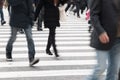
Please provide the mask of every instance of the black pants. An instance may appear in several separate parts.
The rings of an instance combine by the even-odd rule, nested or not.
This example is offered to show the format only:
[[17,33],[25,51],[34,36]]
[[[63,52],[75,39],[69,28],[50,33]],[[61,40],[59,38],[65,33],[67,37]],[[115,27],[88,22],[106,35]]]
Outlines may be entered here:
[[43,11],[41,11],[38,18],[37,26],[37,30],[42,29],[42,23],[44,14]]
[[53,46],[53,49],[56,55],[57,52],[56,45],[55,36],[56,32],[55,34],[56,28],[57,27],[50,27],[49,29],[49,33],[47,45],[46,49],[48,50],[52,47],[50,46]]
[[67,12],[69,8],[70,8],[72,3],[70,2],[68,2],[66,8],[65,7],[65,12]]

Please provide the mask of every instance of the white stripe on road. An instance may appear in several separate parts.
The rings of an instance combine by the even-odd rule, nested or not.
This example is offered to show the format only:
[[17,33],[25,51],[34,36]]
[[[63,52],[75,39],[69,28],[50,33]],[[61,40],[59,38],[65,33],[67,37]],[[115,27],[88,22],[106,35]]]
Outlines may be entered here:
[[[77,47],[69,46],[70,47],[66,46],[60,46],[59,45],[58,50],[69,50],[67,51],[72,50],[94,50],[94,49],[88,46],[77,46],[79,47],[75,46]],[[13,51],[19,51],[17,52],[22,51],[28,51],[28,48],[26,47],[15,47],[14,46]],[[45,50],[46,47],[40,47],[42,46],[39,47],[35,47],[36,51]],[[1,49],[0,47],[0,51],[5,51],[5,48],[2,47]]]
[[[37,64],[35,65],[38,66],[60,66],[61,64],[61,66],[65,65],[63,66],[68,65],[95,65],[96,64],[96,60],[58,60],[54,61],[41,61]],[[0,68],[5,67],[27,67],[28,65],[28,61],[22,61],[24,62],[20,61],[22,62],[16,62],[12,61],[14,62],[0,62],[0,66],[1,64]]]
[[[60,58],[65,57],[85,57],[94,56],[95,57],[96,56],[95,52],[70,52],[72,53],[66,52],[61,52],[63,53],[59,53],[60,57]],[[22,54],[18,52],[17,54],[13,54],[13,58],[28,58],[28,54],[26,53],[27,54]],[[39,57],[52,57],[54,56],[50,56],[45,53],[36,53],[36,56]],[[0,54],[0,59],[4,59],[5,58],[5,54]],[[3,56],[4,56],[4,57],[3,58]]]
[[59,70],[45,71],[18,71],[14,72],[16,71],[12,72],[0,72],[0,78],[20,78],[25,77],[23,78],[28,77],[43,77],[56,76],[72,76],[76,75],[74,76],[79,75],[90,75],[92,73],[92,69],[86,69],[82,70]]

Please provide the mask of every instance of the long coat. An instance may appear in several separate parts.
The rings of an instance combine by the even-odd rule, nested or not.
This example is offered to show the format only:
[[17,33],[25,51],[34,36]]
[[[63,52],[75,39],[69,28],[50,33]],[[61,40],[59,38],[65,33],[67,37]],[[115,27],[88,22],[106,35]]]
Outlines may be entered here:
[[[90,0],[92,1],[90,6],[91,22],[94,28],[93,33],[92,31],[90,45],[91,46],[97,49],[102,50],[107,50],[111,49],[111,48],[114,44],[116,38],[117,32],[118,16],[119,18],[118,12],[118,8],[117,10],[116,6],[113,1],[115,0]],[[110,42],[106,44],[101,43],[99,39],[100,34],[104,32],[108,32],[107,33],[110,39]]]
[[28,28],[28,25],[33,25],[34,12],[32,4],[32,0],[8,0],[9,5],[10,3],[11,9],[10,22],[10,26],[15,27],[24,28]]
[[42,7],[44,7],[44,22],[45,28],[53,27],[60,26],[59,19],[59,13],[58,4],[62,4],[62,5],[68,0],[57,0],[59,1],[56,7],[54,4],[54,0],[40,0],[35,12],[35,20],[36,20]]

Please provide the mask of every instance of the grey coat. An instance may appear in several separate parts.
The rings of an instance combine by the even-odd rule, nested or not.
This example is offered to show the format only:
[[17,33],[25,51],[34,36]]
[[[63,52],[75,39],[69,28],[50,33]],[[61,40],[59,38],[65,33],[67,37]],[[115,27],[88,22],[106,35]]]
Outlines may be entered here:
[[[117,32],[117,26],[119,14],[118,10],[116,6],[113,1],[115,0],[90,0],[92,1],[91,4],[90,8],[91,12],[90,11],[91,17],[91,22],[94,28],[93,33],[92,31],[91,37],[90,46],[100,50],[107,50],[111,49],[111,48],[114,44],[116,38]],[[108,32],[107,33],[110,39],[110,42],[106,44],[101,43],[99,39],[100,34],[104,32]]]

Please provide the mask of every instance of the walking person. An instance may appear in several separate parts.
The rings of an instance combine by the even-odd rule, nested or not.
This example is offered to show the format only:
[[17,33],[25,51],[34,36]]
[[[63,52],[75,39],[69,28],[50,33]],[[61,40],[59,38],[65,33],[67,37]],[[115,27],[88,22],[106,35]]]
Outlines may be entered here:
[[93,31],[91,37],[91,42],[90,46],[94,48],[96,48],[95,49],[97,56],[97,65],[90,79],[87,80],[101,80],[100,77],[107,68],[106,77],[106,79],[104,80],[118,80],[119,65],[120,61],[120,4],[119,2],[120,0],[91,0],[90,11],[91,19],[91,23],[93,27]]
[[80,8],[80,4],[81,0],[74,0],[74,1],[76,8],[74,11],[74,16],[76,12],[77,14],[77,18],[80,18],[80,12],[79,14]]
[[8,0],[8,2],[11,7],[11,12],[10,21],[11,31],[11,35],[7,44],[6,49],[6,60],[8,61],[12,61],[12,55],[13,43],[15,42],[17,33],[20,29],[24,29],[25,34],[27,39],[28,49],[29,65],[29,66],[33,66],[35,64],[39,62],[39,59],[35,59],[35,49],[34,42],[32,38],[32,33],[33,17],[33,10],[32,1],[30,0]]
[[[43,29],[42,28],[42,24],[44,13],[44,9],[43,7],[39,14],[37,21],[37,31],[42,31]],[[33,0],[33,3],[36,10],[36,6],[37,7],[40,0]]]
[[3,7],[5,0],[0,0],[0,9],[1,21],[1,25],[4,25],[6,22],[4,19]]
[[48,40],[46,48],[46,53],[49,55],[53,55],[51,51],[50,50],[51,46],[53,46],[53,49],[56,57],[59,57],[58,52],[56,46],[55,36],[56,32],[55,34],[56,28],[57,27],[61,26],[60,25],[59,20],[59,12],[58,5],[61,4],[63,5],[66,1],[67,0],[40,0],[35,13],[35,20],[36,20],[39,14],[39,13],[43,6],[44,6],[44,24],[45,28],[48,28],[49,29],[49,33]]

